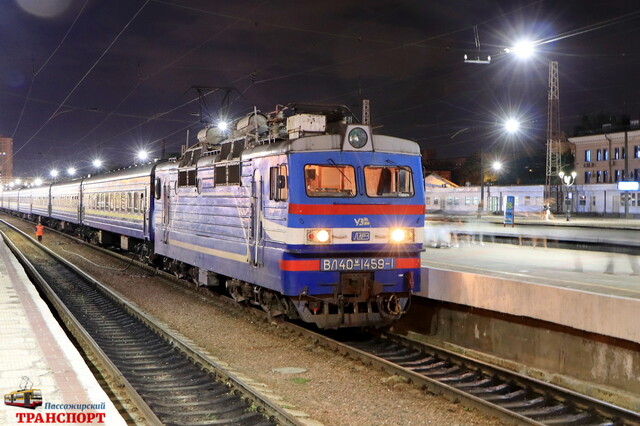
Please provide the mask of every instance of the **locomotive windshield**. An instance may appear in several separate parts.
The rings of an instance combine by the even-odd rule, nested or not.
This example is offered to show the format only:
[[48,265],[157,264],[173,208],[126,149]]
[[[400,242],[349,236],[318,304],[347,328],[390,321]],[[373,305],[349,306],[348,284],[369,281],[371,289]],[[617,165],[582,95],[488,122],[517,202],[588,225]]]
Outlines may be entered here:
[[400,166],[366,166],[364,169],[365,182],[367,195],[370,197],[413,197],[414,191],[412,180],[412,173],[410,167]]
[[352,165],[305,165],[305,183],[307,195],[311,197],[354,197],[356,194],[356,186],[355,171]]

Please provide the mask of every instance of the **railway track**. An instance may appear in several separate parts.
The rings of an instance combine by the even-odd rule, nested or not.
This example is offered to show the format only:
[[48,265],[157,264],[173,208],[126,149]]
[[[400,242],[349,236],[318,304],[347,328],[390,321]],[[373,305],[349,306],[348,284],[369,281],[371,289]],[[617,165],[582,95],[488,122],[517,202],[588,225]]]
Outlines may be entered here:
[[[391,334],[348,333],[340,332],[319,333],[290,323],[280,323],[281,327],[306,336],[316,343],[349,356],[366,364],[405,378],[417,386],[431,393],[443,395],[452,401],[459,401],[466,406],[474,407],[512,423],[527,424],[565,424],[640,425],[640,414],[543,382],[533,379],[447,351]],[[250,315],[260,317],[264,315],[262,311],[249,309]],[[233,306],[238,306],[230,301]]]
[[2,220],[0,230],[7,236],[5,240],[23,264],[28,273],[46,295],[81,346],[90,353],[104,377],[110,377],[110,387],[123,390],[127,400],[123,405],[132,407],[134,421],[139,424],[170,424],[189,425],[228,424],[256,425],[299,424],[297,420],[210,361],[179,338],[172,335],[131,305],[72,265]]
[[410,382],[426,391],[443,395],[450,399],[474,407],[512,423],[546,425],[640,425],[640,414],[537,380],[457,354],[391,334],[358,333],[354,334],[337,333],[331,337],[308,330],[299,331],[324,345],[369,365],[406,378]]

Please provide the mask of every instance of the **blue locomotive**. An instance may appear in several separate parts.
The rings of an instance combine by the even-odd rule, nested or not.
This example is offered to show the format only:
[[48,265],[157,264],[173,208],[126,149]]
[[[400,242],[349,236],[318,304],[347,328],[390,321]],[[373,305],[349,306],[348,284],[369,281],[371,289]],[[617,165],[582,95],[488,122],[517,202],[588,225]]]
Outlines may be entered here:
[[34,220],[48,221],[49,225],[76,231],[94,242],[136,250],[141,258],[203,286],[223,286],[236,301],[257,304],[272,316],[284,315],[329,328],[385,325],[400,317],[407,307],[412,292],[419,291],[425,204],[419,146],[411,141],[375,134],[369,125],[356,124],[345,107],[308,107],[289,105],[268,114],[252,113],[235,122],[229,133],[210,126],[199,133],[199,142],[175,159],[42,187],[5,191],[2,195],[2,207]]

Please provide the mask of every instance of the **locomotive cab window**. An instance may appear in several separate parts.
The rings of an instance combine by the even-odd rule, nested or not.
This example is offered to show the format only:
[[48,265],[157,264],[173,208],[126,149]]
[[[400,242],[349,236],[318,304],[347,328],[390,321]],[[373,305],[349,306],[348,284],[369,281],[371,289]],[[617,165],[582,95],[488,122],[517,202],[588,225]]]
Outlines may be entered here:
[[345,165],[306,165],[304,171],[306,192],[309,197],[354,197],[356,194],[356,186],[355,171],[353,166]]
[[408,167],[402,166],[366,166],[364,169],[365,182],[367,195],[370,197],[410,197],[414,195],[412,170]]
[[288,197],[288,182],[287,165],[279,165],[281,166],[271,167],[270,170],[270,199],[277,201],[286,201]]

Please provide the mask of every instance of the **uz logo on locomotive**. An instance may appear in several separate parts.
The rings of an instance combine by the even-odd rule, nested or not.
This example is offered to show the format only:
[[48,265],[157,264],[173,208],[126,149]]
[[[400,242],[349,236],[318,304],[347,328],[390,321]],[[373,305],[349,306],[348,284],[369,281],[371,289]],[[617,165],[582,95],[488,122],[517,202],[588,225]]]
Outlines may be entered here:
[[361,218],[354,218],[355,225],[359,227],[362,226],[370,226],[370,222],[368,218],[367,217],[363,217]]

